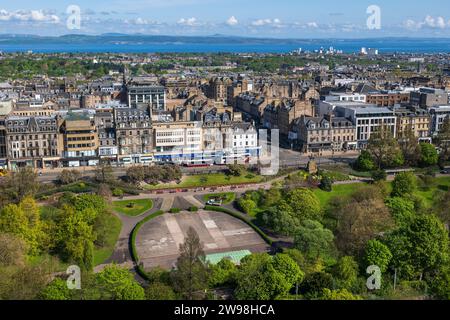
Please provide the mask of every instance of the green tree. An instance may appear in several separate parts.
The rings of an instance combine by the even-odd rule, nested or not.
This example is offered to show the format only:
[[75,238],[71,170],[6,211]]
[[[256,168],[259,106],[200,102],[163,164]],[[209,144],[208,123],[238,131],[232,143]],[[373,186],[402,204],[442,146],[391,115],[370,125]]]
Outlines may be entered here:
[[398,137],[399,145],[403,154],[404,159],[406,164],[412,166],[416,166],[420,159],[420,150],[419,141],[414,132],[410,127],[406,130],[398,133]]
[[333,181],[330,177],[326,176],[322,178],[319,186],[321,190],[328,192],[330,192],[332,191]]
[[210,266],[211,272],[209,280],[210,287],[216,287],[226,285],[233,285],[236,281],[237,272],[237,268],[235,264],[231,260],[227,259],[223,259],[216,265]]
[[[127,170],[126,175],[129,181],[133,183],[138,183],[143,182],[146,176],[145,169],[143,166],[132,166],[134,167],[129,167]],[[158,180],[156,181],[159,181],[159,176],[158,174]]]
[[393,256],[390,250],[386,245],[381,242],[377,240],[369,240],[366,246],[364,258],[365,267],[372,266],[370,265],[375,265],[379,267],[382,273],[386,272],[391,261]]
[[435,140],[436,140],[436,144],[441,150],[439,160],[440,162],[447,161],[449,157],[450,153],[450,117],[447,116],[444,120],[437,136]]
[[37,174],[32,168],[28,167],[24,167],[14,171],[10,172],[6,177],[5,181],[2,185],[3,192],[5,192],[11,200],[18,202],[27,196],[33,197],[36,193],[39,187],[37,179]]
[[438,270],[449,261],[449,244],[448,233],[441,221],[436,217],[432,215],[421,215],[416,217],[410,224],[402,226],[391,234],[388,239],[388,244],[393,256],[392,262],[394,267],[399,269],[403,276],[412,279],[416,277],[421,277],[426,273],[430,274]]
[[433,166],[437,164],[439,160],[439,156],[437,151],[434,145],[427,143],[420,143],[420,165],[425,167],[428,166]]
[[154,282],[150,284],[145,289],[145,295],[147,300],[176,300],[177,296],[173,289],[169,285],[159,282]]
[[299,266],[288,254],[278,253],[273,259],[272,263],[275,269],[276,270],[284,275],[285,281],[292,285],[301,283],[303,280],[305,275],[303,271],[301,270]]
[[274,206],[282,199],[282,195],[280,189],[276,188],[271,188],[264,193],[262,201],[262,205],[266,207],[270,207]]
[[208,275],[209,271],[205,263],[205,255],[202,249],[199,237],[195,230],[191,227],[187,230],[187,235],[184,243],[180,247],[180,255],[177,260],[176,269],[172,274],[173,280],[173,285],[176,291],[182,295],[185,299],[192,300],[201,295],[206,288],[207,290]]
[[380,169],[372,171],[371,176],[374,182],[385,181],[387,177],[387,174],[385,170]]
[[437,205],[433,208],[436,214],[441,220],[444,224],[450,225],[450,191],[448,191],[438,197],[437,201]]
[[304,188],[300,188],[290,191],[286,196],[286,200],[287,204],[291,207],[293,211],[294,217],[301,221],[308,219],[315,220],[320,220],[322,217],[322,213],[319,199],[317,197],[312,190]]
[[326,257],[331,253],[332,245],[334,238],[333,233],[329,230],[323,227],[321,223],[317,221],[311,220],[305,220],[296,231],[295,239],[294,243],[295,247],[305,254],[308,258],[313,259],[317,259],[321,257]]
[[105,202],[110,203],[111,203],[112,199],[112,192],[110,187],[106,184],[100,184],[97,191],[99,196],[103,198]]
[[95,218],[98,213],[103,212],[105,211],[107,206],[105,201],[100,195],[92,194],[83,194],[78,196],[73,199],[73,205],[77,212],[82,212],[85,210],[90,209],[94,210],[95,214],[94,217],[89,217],[89,222],[92,222]]
[[62,280],[64,279],[57,278],[56,279],[49,283],[41,292],[39,296],[41,300],[70,300],[72,296],[71,291],[68,287],[66,281]]
[[358,158],[355,163],[355,167],[357,170],[364,171],[370,171],[374,170],[376,166],[374,161],[371,155],[368,151],[364,150],[363,150]]
[[439,270],[433,277],[431,281],[430,287],[431,291],[436,298],[441,299],[450,300],[450,266],[446,265],[447,266],[442,266]]
[[95,178],[98,182],[106,184],[113,182],[115,179],[113,172],[113,169],[111,165],[106,163],[100,163],[97,167],[96,171],[95,172]]
[[238,200],[238,202],[237,203],[240,209],[247,214],[251,214],[253,211],[257,206],[257,205],[253,200],[242,197]]
[[301,291],[306,297],[311,299],[318,298],[322,295],[324,289],[333,289],[333,277],[329,273],[321,272],[314,272],[316,273],[307,274],[303,282],[300,287]]
[[395,197],[404,197],[413,195],[417,188],[417,180],[415,176],[412,172],[402,172],[398,174],[397,174],[392,184],[392,196]]
[[242,176],[245,172],[245,166],[240,164],[231,164],[229,165],[228,166],[228,172],[229,174],[237,177]]
[[346,289],[351,290],[356,285],[358,276],[358,271],[359,267],[358,264],[352,256],[344,256],[339,259],[337,263],[334,267],[333,273],[336,280],[337,286],[342,289]]
[[282,235],[294,235],[297,229],[301,222],[296,218],[292,209],[286,202],[287,201],[282,200],[277,206],[266,211],[262,215],[262,220],[264,224],[270,228],[275,232]]
[[134,278],[133,274],[125,268],[122,268],[116,265],[110,265],[96,275],[95,280],[96,287],[100,289],[102,299],[115,300],[141,300],[145,299],[145,294],[144,290]]
[[390,198],[386,199],[386,205],[389,209],[397,225],[407,224],[411,222],[415,215],[415,205],[413,201],[409,199],[399,197]]
[[367,150],[371,156],[375,163],[376,167],[380,168],[384,168],[397,167],[403,165],[404,159],[402,152],[399,146],[398,141],[394,136],[392,132],[389,128],[385,127],[381,127],[378,131],[372,133],[368,143]]
[[324,290],[323,288],[323,293],[320,299],[323,300],[329,300],[327,301],[334,300],[342,301],[347,300],[362,300],[361,296],[355,295],[354,295],[346,289],[332,290],[325,288]]
[[11,266],[24,266],[26,261],[26,254],[28,250],[26,242],[18,236],[11,233],[0,233],[0,267]]
[[372,239],[380,233],[389,231],[394,225],[392,217],[384,201],[384,196],[379,189],[374,186],[361,188],[347,199],[335,199],[331,204],[330,213],[336,220],[336,225],[335,234],[337,247],[344,253],[348,255],[358,255],[362,253],[368,240]]
[[64,213],[59,224],[58,223],[57,238],[58,246],[63,259],[67,261],[74,261],[87,270],[91,270],[93,266],[93,243],[95,240],[95,235],[92,227],[89,223],[85,221],[84,217],[69,206],[65,206],[63,209]]
[[286,295],[289,291],[302,277],[302,272],[296,263],[287,256],[276,259],[265,253],[263,254],[253,254],[244,258],[241,263],[237,277],[237,287],[235,291],[235,297],[239,300],[272,300]]
[[[34,255],[38,253],[39,247],[39,240],[41,233],[39,217],[36,213],[37,208],[33,199],[29,198],[25,198],[22,203],[18,205],[12,204],[5,206],[0,212],[0,232],[13,234],[24,240],[27,246],[29,254]],[[24,211],[24,209],[30,209],[30,211]]]
[[44,260],[35,266],[27,265],[19,267],[8,268],[0,267],[0,300],[31,300],[38,299],[39,295],[51,279],[51,275],[55,272],[51,262]]
[[81,175],[81,174],[79,171],[75,169],[71,170],[67,169],[63,169],[61,173],[58,178],[59,183],[63,185],[67,185],[78,181],[80,179]]

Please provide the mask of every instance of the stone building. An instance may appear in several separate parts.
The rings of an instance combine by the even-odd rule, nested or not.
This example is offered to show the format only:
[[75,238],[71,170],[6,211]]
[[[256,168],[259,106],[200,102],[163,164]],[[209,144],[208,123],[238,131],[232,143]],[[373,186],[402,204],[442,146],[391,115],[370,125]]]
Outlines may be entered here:
[[222,102],[225,104],[229,103],[228,102],[228,87],[232,85],[233,81],[229,78],[225,77],[214,77],[209,81],[206,92],[206,96],[211,99],[215,101]]
[[64,144],[64,157],[63,162],[65,166],[73,167],[84,166],[93,166],[98,164],[98,152],[99,144],[98,131],[96,127],[95,122],[93,119],[77,116],[77,117],[70,115],[66,117],[61,128]]
[[417,138],[418,138],[420,142],[432,142],[431,133],[431,115],[427,110],[418,108],[395,108],[394,110],[397,117],[397,131],[399,138],[400,138],[409,131],[412,131]]
[[99,141],[99,148],[98,153],[100,158],[107,160],[115,160],[118,153],[116,134],[114,119],[113,113],[109,112],[97,112],[94,117],[95,124],[98,131]]
[[125,164],[132,164],[146,162],[147,158],[151,157],[153,143],[152,138],[152,124],[149,111],[129,108],[118,108],[114,110],[114,119],[116,127],[116,135],[118,151],[119,162]]
[[306,153],[339,152],[351,150],[355,150],[357,146],[356,135],[356,127],[351,120],[343,117],[335,117],[331,115],[327,115],[319,117],[313,117],[303,116],[295,121],[293,132],[297,134],[295,146],[302,151]]
[[61,137],[59,133],[60,125],[60,119],[55,116],[29,117],[10,116],[5,119],[7,152],[9,163],[9,167],[13,169],[17,167],[28,166],[36,168],[57,167],[62,156],[63,150],[63,145]]

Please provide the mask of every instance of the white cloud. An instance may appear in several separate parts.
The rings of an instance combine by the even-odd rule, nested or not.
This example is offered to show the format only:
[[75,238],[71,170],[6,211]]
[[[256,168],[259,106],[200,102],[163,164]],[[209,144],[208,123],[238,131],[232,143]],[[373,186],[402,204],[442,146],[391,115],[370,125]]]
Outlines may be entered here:
[[252,24],[254,26],[261,26],[268,25],[272,23],[272,20],[270,19],[258,19],[260,20],[253,21]]
[[226,24],[230,26],[234,26],[239,24],[239,22],[236,18],[235,16],[231,16],[226,22]]
[[146,19],[139,17],[132,21],[133,24],[140,25],[155,25],[160,24],[156,21],[154,21]]
[[415,21],[411,19],[406,20],[403,24],[403,25],[406,29],[413,30],[417,30],[425,28],[432,29],[444,29],[448,27],[450,27],[450,20],[448,23],[442,16],[436,17],[434,17],[430,15],[427,15],[424,19],[423,21]]
[[59,23],[60,19],[57,15],[48,13],[42,10],[19,10],[12,12],[2,9],[0,12],[0,21],[25,21],[40,22],[55,23]]
[[308,27],[313,28],[317,28],[319,27],[317,22],[308,22],[307,25]]
[[274,19],[259,19],[252,22],[251,25],[254,26],[258,27],[263,26],[281,26],[282,23],[280,19],[276,18]]
[[179,25],[188,26],[192,27],[201,25],[195,17],[191,17],[193,18],[186,18],[188,19],[182,18],[176,23]]

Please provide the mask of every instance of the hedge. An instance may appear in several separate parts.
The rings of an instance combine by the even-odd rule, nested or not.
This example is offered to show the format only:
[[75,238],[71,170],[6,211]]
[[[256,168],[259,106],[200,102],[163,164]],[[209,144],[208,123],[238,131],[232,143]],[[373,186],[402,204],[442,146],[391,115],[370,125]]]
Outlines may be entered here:
[[273,242],[261,229],[252,222],[246,219],[240,214],[236,212],[223,207],[211,206],[207,205],[206,207],[205,205],[205,210],[210,211],[214,211],[228,214],[244,222],[254,229],[254,231],[260,235],[266,243],[272,246]]
[[159,216],[164,214],[164,212],[160,210],[150,215],[139,222],[133,229],[130,239],[131,254],[132,258],[136,265],[136,272],[143,278],[147,280],[149,280],[147,275],[145,271],[139,263],[139,257],[137,253],[136,244],[136,238],[137,234],[142,226],[143,225],[147,222]]
[[79,194],[81,193],[85,193],[94,192],[96,189],[96,185],[88,182],[77,182],[71,184],[54,188],[40,192],[39,191],[36,197],[36,198],[41,199],[46,196],[50,196],[57,193],[66,192],[70,192]]

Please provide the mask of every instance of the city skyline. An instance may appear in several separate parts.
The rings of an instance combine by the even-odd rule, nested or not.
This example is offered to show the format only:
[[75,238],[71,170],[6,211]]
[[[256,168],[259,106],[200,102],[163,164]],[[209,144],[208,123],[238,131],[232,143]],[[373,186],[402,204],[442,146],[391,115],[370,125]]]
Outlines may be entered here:
[[[119,0],[89,2],[85,0],[73,1],[58,1],[50,0],[42,1],[38,4],[28,0],[21,0],[0,5],[0,34],[31,34],[45,36],[55,36],[74,33],[87,34],[119,33],[130,34],[193,36],[204,36],[218,34],[233,36],[278,38],[369,38],[392,37],[450,37],[450,6],[447,1],[435,0],[413,6],[403,0],[392,3],[385,0],[377,1],[360,1],[356,4],[346,1],[337,3],[327,0],[307,4],[288,0],[277,1],[277,7],[268,2],[263,3],[252,0],[243,3],[233,0],[192,0],[186,1],[172,0],[134,1],[125,5]],[[368,26],[367,21],[373,13],[368,8],[375,5],[380,8],[380,25],[376,28]],[[80,10],[79,27],[69,28],[67,23],[71,16],[70,5],[78,6]]]

